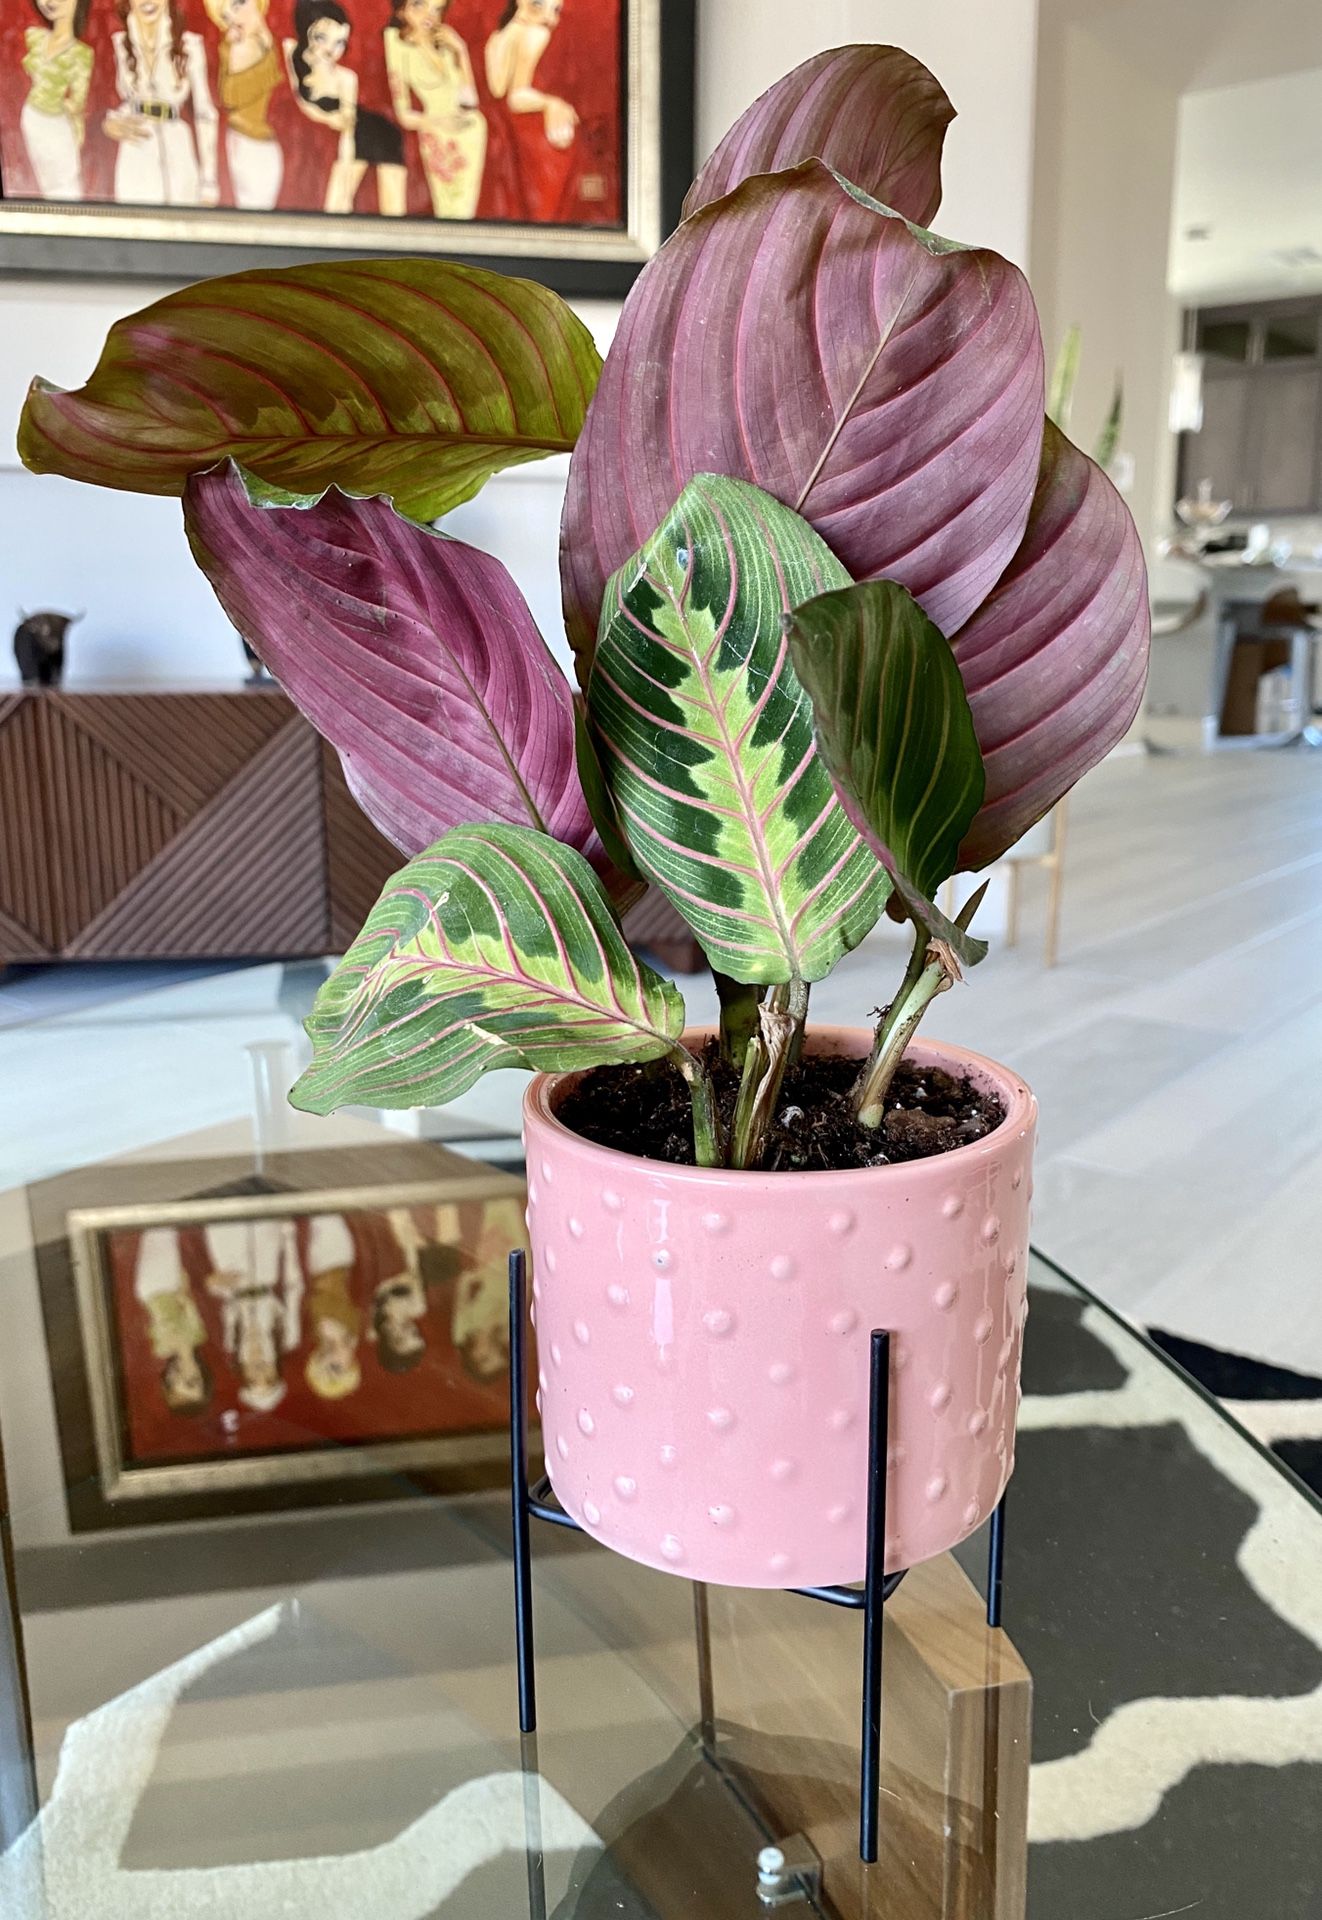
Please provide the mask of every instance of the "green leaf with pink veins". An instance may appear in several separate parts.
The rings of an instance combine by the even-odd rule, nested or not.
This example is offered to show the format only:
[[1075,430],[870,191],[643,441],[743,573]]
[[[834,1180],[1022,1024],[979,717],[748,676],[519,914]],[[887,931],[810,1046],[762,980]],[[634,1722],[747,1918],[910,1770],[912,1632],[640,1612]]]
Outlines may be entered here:
[[748,482],[703,473],[691,481],[647,544],[608,583],[587,699],[590,718],[623,833],[639,871],[664,892],[693,929],[713,967],[736,981],[766,985],[820,979],[872,929],[886,901],[891,883],[842,807],[814,743],[811,705],[794,672],[783,623],[799,603],[849,582],[843,567],[805,520]]
[[290,1096],[294,1106],[323,1115],[349,1103],[401,1108],[446,1104],[495,1066],[560,1071],[677,1056],[686,1013],[678,990],[630,953],[601,882],[580,853],[528,827],[457,827],[392,877],[358,938],[319,993],[307,1025],[315,1056]]

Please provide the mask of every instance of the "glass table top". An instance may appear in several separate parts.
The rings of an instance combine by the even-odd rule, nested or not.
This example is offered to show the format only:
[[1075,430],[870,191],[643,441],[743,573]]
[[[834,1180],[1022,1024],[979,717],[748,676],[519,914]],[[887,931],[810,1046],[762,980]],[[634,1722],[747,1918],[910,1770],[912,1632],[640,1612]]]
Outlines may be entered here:
[[[408,1437],[379,1450],[349,1426],[294,1477],[265,1473],[200,1420],[193,1455],[170,1449],[133,1399],[131,1344],[113,1347],[126,1297],[147,1309],[144,1208],[157,1207],[179,1237],[281,1218],[280,1193],[330,1191],[356,1235],[372,1182],[393,1181],[400,1234],[426,1178],[474,1176],[496,1215],[460,1196],[451,1235],[482,1271],[517,1171],[517,1142],[481,1130],[448,1149],[387,1135],[365,1121],[329,1152],[282,1147],[262,1160],[212,1137],[34,1185],[26,1240],[11,1221],[0,1251],[0,1425],[7,1476],[7,1614],[0,1626],[0,1915],[5,1920],[235,1920],[545,1920],[736,1920],[761,1913],[1062,1919],[1318,1920],[1322,1893],[1322,1509],[1276,1462],[1142,1338],[1041,1257],[1034,1258],[1017,1465],[1009,1502],[1004,1633],[987,1631],[980,1598],[986,1538],[910,1573],[887,1607],[881,1860],[867,1869],[856,1858],[859,1617],[791,1595],[705,1590],[621,1560],[581,1537],[534,1524],[539,1731],[517,1735],[510,1538],[490,1301],[458,1289],[446,1362],[468,1394],[466,1428],[444,1459]],[[295,1390],[277,1407],[254,1375],[245,1420],[295,1423]],[[94,1385],[98,1297],[121,1398]],[[786,1856],[780,1891],[758,1892],[758,1854],[772,1843]],[[124,1295],[116,1233],[137,1235],[134,1290]]]

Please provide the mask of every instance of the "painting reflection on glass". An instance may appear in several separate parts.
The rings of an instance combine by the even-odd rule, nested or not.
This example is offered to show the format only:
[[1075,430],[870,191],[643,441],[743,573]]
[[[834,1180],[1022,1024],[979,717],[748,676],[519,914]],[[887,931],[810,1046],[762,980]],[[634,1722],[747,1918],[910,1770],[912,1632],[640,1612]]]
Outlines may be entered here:
[[450,1201],[414,1200],[309,1211],[286,1209],[99,1227],[83,1265],[99,1279],[122,1460],[126,1468],[499,1431],[506,1424],[508,1405],[507,1257],[525,1241],[521,1194],[506,1192]]
[[618,227],[623,222],[624,112],[622,77],[625,0],[0,0],[0,164],[6,197],[115,206],[428,217],[447,222],[500,222],[569,227]]

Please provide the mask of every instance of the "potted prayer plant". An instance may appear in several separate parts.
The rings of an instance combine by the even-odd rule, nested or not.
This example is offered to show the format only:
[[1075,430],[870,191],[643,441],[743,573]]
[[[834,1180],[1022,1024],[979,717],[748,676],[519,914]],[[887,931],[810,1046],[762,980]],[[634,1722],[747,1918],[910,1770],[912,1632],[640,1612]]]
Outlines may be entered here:
[[[1010,1474],[1024,1300],[1035,1103],[1012,1071],[914,1035],[926,1006],[982,957],[969,906],[952,922],[935,905],[946,877],[991,864],[1124,734],[1139,704],[1149,640],[1146,583],[1137,532],[1108,479],[1043,416],[1043,347],[1027,282],[1007,260],[933,235],[947,99],[926,69],[896,49],[858,45],[808,61],[750,108],[700,173],[677,231],[637,277],[603,367],[584,328],[553,293],[520,280],[430,259],[348,262],[242,274],[178,292],[114,327],[89,384],[73,394],[34,384],[20,434],[28,466],[116,487],[182,495],[191,547],[232,621],[342,758],[361,806],[409,857],[316,1001],[300,1108],[448,1102],[496,1066],[534,1068],[525,1124],[544,1441],[555,1491],[587,1531],[636,1558],[705,1580],[797,1586],[854,1579],[863,1572],[869,1329],[892,1331],[887,1567],[943,1551],[987,1517]],[[561,567],[578,694],[555,664],[504,567],[430,525],[505,466],[572,448]],[[719,1032],[687,1032],[679,992],[627,949],[618,917],[645,881],[665,893],[700,940],[721,990]],[[872,1031],[814,1028],[808,993],[887,911],[911,926],[912,952]]]

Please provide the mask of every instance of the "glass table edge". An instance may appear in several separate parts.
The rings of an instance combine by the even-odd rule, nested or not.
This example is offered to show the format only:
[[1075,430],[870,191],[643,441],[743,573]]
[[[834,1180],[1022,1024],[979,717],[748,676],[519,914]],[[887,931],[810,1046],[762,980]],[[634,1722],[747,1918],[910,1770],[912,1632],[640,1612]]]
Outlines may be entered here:
[[1030,1243],[1030,1260],[1038,1262],[1131,1337],[1268,1464],[1307,1505],[1322,1516],[1322,1498],[1267,1445],[1229,1411],[1224,1401],[1212,1393],[1151,1338],[1146,1328],[1123,1313],[1034,1243]]

